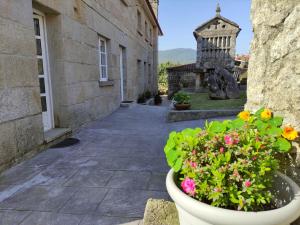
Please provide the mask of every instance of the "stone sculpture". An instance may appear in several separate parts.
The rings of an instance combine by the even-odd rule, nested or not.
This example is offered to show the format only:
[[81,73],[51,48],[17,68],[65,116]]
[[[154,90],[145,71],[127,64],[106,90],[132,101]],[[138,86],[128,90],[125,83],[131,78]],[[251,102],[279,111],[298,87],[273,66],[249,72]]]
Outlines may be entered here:
[[209,97],[212,99],[218,100],[231,99],[235,99],[240,98],[240,94],[238,86],[236,81],[230,72],[226,69],[222,67],[216,67],[215,69],[211,71],[207,79],[207,81],[209,89]]

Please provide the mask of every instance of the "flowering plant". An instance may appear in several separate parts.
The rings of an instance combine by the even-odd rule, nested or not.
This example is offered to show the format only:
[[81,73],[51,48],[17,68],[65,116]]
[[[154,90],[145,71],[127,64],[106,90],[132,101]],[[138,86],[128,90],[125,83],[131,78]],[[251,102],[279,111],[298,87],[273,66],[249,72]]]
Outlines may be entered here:
[[241,112],[236,120],[214,121],[206,124],[203,130],[199,128],[193,129],[186,129],[180,132],[172,132],[164,149],[169,166],[177,173],[179,185],[184,192],[190,196],[196,199],[214,206],[230,209],[249,211],[258,211],[272,208],[273,196],[270,190],[274,179],[274,173],[278,168],[279,163],[276,157],[277,154],[288,152],[291,148],[291,141],[298,137],[298,133],[290,126],[282,127],[283,118],[275,116],[269,109],[261,109],[253,114],[247,111]]

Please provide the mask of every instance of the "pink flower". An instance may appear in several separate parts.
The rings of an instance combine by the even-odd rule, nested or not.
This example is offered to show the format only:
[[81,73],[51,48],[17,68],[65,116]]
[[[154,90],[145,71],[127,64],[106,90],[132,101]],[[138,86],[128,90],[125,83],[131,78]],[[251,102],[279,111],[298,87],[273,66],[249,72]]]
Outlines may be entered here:
[[196,162],[192,162],[191,160],[190,165],[192,168],[196,168],[197,167],[197,163]]
[[222,146],[220,149],[220,153],[224,153],[224,148]]
[[244,183],[245,187],[250,187],[252,183],[250,182],[252,181],[246,180]]
[[234,144],[234,141],[232,137],[228,135],[225,135],[224,137],[225,143],[228,145],[230,145]]
[[196,155],[196,150],[193,150],[192,153],[192,155]]
[[182,186],[183,191],[192,196],[195,194],[196,184],[195,186],[195,181],[193,179],[187,178],[183,180],[181,184],[181,188]]

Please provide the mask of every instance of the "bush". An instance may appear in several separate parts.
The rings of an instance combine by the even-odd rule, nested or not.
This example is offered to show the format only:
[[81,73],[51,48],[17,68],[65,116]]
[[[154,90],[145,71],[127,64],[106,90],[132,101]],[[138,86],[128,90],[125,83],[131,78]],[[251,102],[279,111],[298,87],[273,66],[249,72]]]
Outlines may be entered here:
[[162,103],[162,99],[160,95],[158,93],[156,96],[155,94],[154,101],[155,106],[156,105],[160,105]]
[[146,99],[144,94],[141,94],[138,96],[137,103],[141,104],[146,102]]
[[146,91],[145,91],[144,95],[146,99],[150,99],[152,96],[151,92],[148,90]]
[[186,94],[188,93],[182,92],[178,92],[174,95],[173,99],[176,103],[177,104],[190,104],[190,95]]
[[281,153],[288,152],[291,148],[291,140],[298,138],[298,133],[291,127],[287,127],[281,128],[283,119],[280,117],[273,117],[272,112],[267,109],[262,109],[253,114],[247,111],[241,112],[236,120],[227,120],[222,122],[214,121],[210,123],[206,123],[204,131],[200,128],[192,129],[186,129],[181,132],[172,132],[164,149],[169,166],[173,168],[178,175],[178,180],[181,184],[181,188],[185,193],[202,202],[215,206],[229,209],[258,211],[272,208],[274,197],[270,191],[274,178],[274,173],[278,168],[279,162],[276,157]]

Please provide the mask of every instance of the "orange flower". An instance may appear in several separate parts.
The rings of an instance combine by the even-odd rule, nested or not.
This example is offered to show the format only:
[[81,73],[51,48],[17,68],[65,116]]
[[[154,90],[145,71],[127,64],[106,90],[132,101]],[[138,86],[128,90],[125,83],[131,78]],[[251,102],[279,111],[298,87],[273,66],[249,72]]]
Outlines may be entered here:
[[294,140],[298,137],[298,133],[293,127],[289,126],[286,127],[285,126],[282,134],[282,136],[285,138],[292,141],[293,140]]
[[249,121],[250,117],[250,112],[248,111],[243,111],[239,113],[238,116],[239,118],[245,121]]
[[271,118],[272,116],[272,111],[268,109],[264,109],[263,113],[262,111],[261,114],[261,118],[267,120]]

